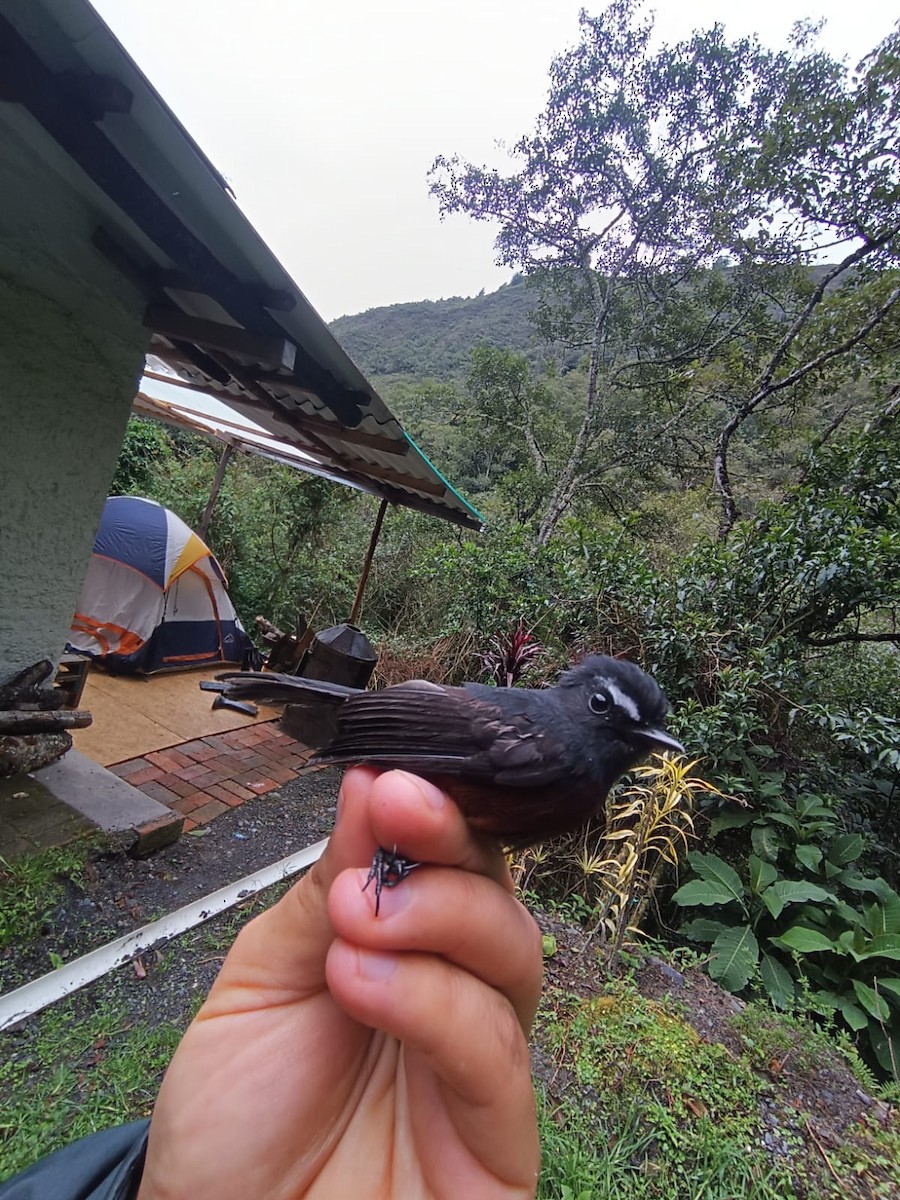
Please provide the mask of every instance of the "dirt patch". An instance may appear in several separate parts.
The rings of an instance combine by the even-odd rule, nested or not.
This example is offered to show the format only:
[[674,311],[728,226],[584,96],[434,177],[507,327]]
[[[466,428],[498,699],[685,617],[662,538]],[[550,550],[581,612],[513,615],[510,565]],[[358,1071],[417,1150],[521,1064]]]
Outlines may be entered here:
[[136,861],[115,850],[91,856],[79,886],[67,880],[61,901],[47,914],[40,937],[0,950],[0,992],[7,991],[52,969],[52,955],[64,960],[77,957],[265,866],[298,851],[328,835],[333,825],[340,774],[337,770],[313,771],[276,790],[239,806],[146,859]]

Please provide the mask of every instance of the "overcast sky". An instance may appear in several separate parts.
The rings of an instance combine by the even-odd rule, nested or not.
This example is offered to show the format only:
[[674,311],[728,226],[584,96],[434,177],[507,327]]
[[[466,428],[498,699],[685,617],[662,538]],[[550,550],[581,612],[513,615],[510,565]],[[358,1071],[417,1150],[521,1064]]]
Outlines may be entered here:
[[[425,175],[438,153],[503,165],[495,143],[514,143],[542,108],[551,57],[576,41],[578,8],[598,13],[603,5],[576,0],[256,0],[91,0],[123,44],[233,188],[244,212],[325,320],[381,305],[489,291],[510,279],[510,271],[494,266],[491,230],[460,215],[441,223]],[[656,5],[658,35],[670,42],[720,20],[732,38],[755,30],[768,46],[782,47],[796,19],[825,17],[824,46],[855,61],[891,31],[897,0],[760,0],[739,7],[724,0],[660,0]]]

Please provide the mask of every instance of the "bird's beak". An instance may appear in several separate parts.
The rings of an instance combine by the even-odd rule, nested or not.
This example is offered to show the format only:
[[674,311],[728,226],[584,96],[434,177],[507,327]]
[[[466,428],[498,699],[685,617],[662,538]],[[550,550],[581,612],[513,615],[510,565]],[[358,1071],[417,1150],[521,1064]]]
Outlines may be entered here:
[[647,740],[657,745],[681,754],[685,754],[685,749],[679,741],[664,731],[652,728],[638,727],[633,731],[642,738]]

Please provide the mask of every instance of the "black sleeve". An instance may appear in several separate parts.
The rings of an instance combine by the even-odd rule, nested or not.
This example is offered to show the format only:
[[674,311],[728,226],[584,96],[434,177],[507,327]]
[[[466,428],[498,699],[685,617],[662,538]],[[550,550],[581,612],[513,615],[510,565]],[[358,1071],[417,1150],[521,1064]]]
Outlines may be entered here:
[[0,1200],[131,1200],[136,1195],[142,1172],[150,1120],[143,1120],[91,1135],[57,1151],[0,1185]]

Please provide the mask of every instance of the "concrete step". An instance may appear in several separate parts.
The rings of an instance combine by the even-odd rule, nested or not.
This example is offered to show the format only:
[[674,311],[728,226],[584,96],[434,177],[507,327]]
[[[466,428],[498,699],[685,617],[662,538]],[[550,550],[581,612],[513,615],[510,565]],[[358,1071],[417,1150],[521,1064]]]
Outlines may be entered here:
[[184,821],[183,816],[148,796],[76,750],[71,750],[60,759],[34,772],[26,778],[33,779],[57,798],[103,831],[120,836],[129,853],[140,858],[177,840],[181,833]]

